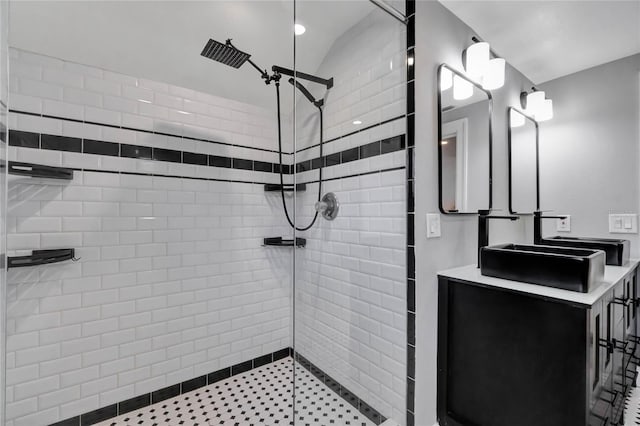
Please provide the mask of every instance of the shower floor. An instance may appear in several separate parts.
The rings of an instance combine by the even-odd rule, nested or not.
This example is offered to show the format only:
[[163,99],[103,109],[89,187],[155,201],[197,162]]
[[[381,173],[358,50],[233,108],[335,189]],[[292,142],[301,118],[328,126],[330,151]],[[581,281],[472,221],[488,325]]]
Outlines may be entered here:
[[296,411],[294,424],[292,397],[292,375],[293,359],[289,357],[180,395],[99,423],[100,426],[207,425],[235,425],[240,426],[263,425],[344,425],[373,426],[374,424],[357,410],[314,376],[307,370],[296,363]]

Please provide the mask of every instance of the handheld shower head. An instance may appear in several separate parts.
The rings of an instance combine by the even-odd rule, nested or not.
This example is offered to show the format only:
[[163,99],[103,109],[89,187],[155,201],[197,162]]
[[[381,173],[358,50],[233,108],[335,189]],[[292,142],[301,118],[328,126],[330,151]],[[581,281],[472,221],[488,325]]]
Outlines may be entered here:
[[237,69],[243,65],[249,59],[251,55],[239,50],[232,45],[230,39],[226,41],[226,45],[212,39],[209,39],[202,51],[200,55],[205,57]]

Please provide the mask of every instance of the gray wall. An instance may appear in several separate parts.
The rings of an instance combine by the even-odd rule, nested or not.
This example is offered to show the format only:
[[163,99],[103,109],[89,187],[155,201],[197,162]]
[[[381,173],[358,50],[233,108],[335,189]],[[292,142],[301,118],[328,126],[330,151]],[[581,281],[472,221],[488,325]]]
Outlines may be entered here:
[[[545,83],[540,86],[554,102],[554,119],[540,124],[541,208],[571,215],[571,235],[580,236],[613,237],[630,239],[632,243],[632,256],[639,256],[638,234],[608,234],[608,213],[638,213],[639,196],[639,128],[640,116],[639,95],[640,55],[634,55]],[[545,234],[556,234],[554,222],[545,224]]]
[[[541,85],[554,101],[555,119],[541,124],[542,208],[572,215],[572,231],[577,235],[608,236],[606,217],[609,212],[636,212],[638,205],[638,125],[640,121],[638,102],[638,55],[578,73]],[[419,118],[416,122],[416,301],[417,305],[416,426],[430,426],[436,424],[437,272],[452,267],[475,263],[476,257],[477,217],[442,216],[442,238],[426,240],[425,213],[438,211],[436,68],[442,61],[461,71],[461,51],[470,44],[473,31],[437,2],[417,2],[416,25],[416,113]],[[530,88],[533,84],[516,70],[507,66],[506,86],[492,93],[494,97],[493,207],[506,213],[508,205],[507,134],[507,106],[519,106],[519,93]],[[530,216],[515,222],[497,221],[491,224],[491,243],[532,241],[532,222]],[[631,236],[634,256],[639,254],[637,236]],[[556,232],[549,227],[547,233]]]
[[[436,423],[436,379],[437,271],[456,266],[470,264],[476,261],[477,218],[473,216],[442,216],[442,238],[426,240],[425,217],[426,212],[438,212],[437,119],[436,77],[438,65],[444,62],[462,71],[461,53],[471,42],[473,31],[437,2],[421,1],[416,3],[416,116],[416,217],[415,225],[416,241],[416,301],[417,305],[416,334],[417,347],[416,360],[416,426],[430,426]],[[494,170],[494,207],[507,211],[507,106],[518,106],[520,92],[531,87],[532,83],[508,65],[505,87],[493,92],[494,100],[493,130],[494,134]],[[491,243],[506,241],[524,241],[525,235],[525,221],[511,222],[495,221],[491,225]]]

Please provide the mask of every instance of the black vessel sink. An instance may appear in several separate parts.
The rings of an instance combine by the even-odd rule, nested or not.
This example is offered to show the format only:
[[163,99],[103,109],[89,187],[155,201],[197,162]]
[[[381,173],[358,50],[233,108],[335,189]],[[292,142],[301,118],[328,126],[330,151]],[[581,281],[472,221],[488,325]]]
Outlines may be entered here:
[[630,241],[622,239],[586,238],[569,237],[559,236],[553,236],[555,237],[543,238],[541,242],[542,245],[547,245],[601,250],[606,253],[606,265],[624,266],[629,261],[630,253]]
[[604,279],[605,253],[599,250],[537,245],[502,244],[482,248],[480,254],[481,274],[487,276],[586,293],[594,286]]

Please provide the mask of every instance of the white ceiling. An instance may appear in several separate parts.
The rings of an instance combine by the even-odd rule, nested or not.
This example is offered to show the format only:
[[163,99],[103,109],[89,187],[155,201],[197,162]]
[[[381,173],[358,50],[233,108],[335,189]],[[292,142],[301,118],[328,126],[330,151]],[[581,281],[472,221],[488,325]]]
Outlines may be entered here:
[[[274,102],[273,89],[265,86],[256,70],[246,63],[238,70],[199,56],[209,37],[222,42],[231,37],[236,47],[252,55],[251,59],[262,67],[270,69],[273,64],[293,68],[293,0],[223,1],[22,1],[14,0],[10,8],[10,46],[131,75],[152,79],[270,108]],[[326,0],[298,0],[296,13],[299,22],[306,26],[308,32],[296,38],[296,62],[298,70],[313,73],[338,37],[373,10],[374,6],[368,0],[335,1]]]
[[616,1],[476,1],[439,0],[442,4],[477,32],[478,36],[489,42],[495,51],[536,84],[547,81],[640,52],[640,0]]

